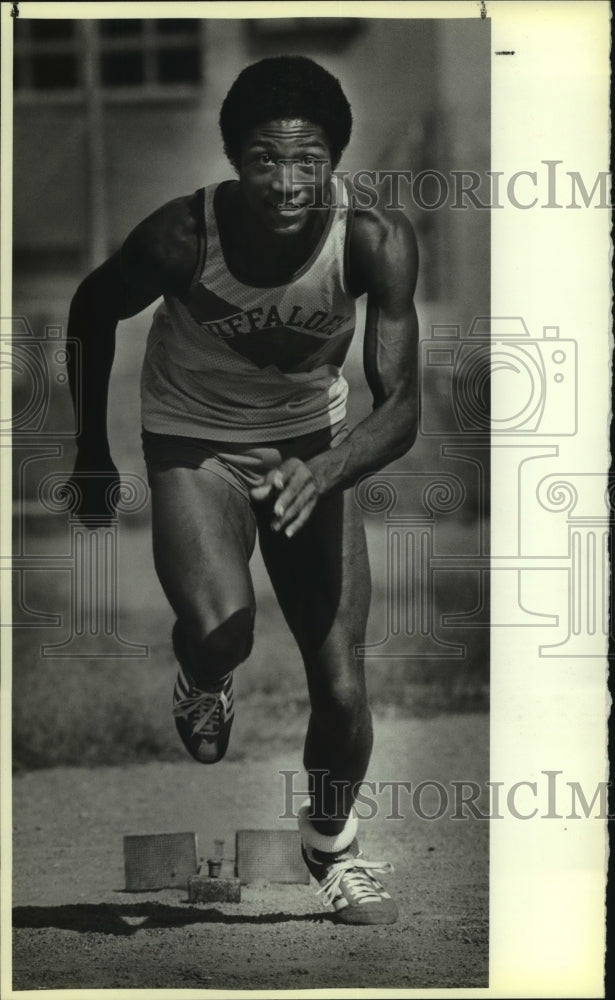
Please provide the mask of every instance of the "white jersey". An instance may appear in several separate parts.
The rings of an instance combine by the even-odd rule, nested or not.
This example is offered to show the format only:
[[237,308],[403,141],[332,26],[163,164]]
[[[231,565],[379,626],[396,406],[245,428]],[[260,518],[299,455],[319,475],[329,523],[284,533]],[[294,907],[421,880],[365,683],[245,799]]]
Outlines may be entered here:
[[148,339],[141,379],[143,427],[152,432],[234,442],[274,441],[305,434],[332,426],[344,418],[348,388],[341,370],[355,327],[355,302],[347,287],[344,267],[349,213],[347,192],[343,185],[336,191],[325,228],[314,252],[288,284],[272,287],[249,286],[236,279],[228,269],[221,244],[215,210],[217,184],[204,189],[206,257],[202,272],[184,301],[168,294],[155,313]]

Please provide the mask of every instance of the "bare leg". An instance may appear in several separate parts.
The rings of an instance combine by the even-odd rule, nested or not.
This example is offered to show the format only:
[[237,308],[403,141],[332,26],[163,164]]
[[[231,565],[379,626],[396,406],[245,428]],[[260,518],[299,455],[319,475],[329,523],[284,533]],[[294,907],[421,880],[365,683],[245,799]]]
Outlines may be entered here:
[[249,501],[217,475],[202,469],[173,467],[155,470],[150,473],[154,559],[159,579],[178,620],[174,633],[174,645],[182,665],[197,683],[214,682],[247,658],[252,647],[255,606],[249,563],[255,540],[255,520]]
[[333,836],[343,829],[356,795],[356,786],[365,776],[372,748],[372,724],[366,693],[363,662],[355,648],[364,641],[371,593],[370,573],[362,518],[350,493],[332,495],[322,500],[306,525],[290,540],[270,530],[263,511],[259,521],[259,535],[262,553],[282,610],[299,646],[304,660],[311,703],[311,715],[305,743],[304,763],[315,784],[313,828],[326,835]]

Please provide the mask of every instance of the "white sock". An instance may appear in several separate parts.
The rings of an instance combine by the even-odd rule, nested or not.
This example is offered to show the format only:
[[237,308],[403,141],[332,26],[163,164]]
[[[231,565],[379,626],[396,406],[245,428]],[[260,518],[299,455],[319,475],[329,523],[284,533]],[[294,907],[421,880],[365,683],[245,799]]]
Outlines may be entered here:
[[315,829],[308,817],[312,809],[312,803],[309,799],[300,806],[298,818],[299,829],[304,844],[320,851],[331,853],[346,849],[352,842],[357,834],[358,826],[358,820],[354,809],[348,818],[342,831],[335,835],[330,836],[322,834]]

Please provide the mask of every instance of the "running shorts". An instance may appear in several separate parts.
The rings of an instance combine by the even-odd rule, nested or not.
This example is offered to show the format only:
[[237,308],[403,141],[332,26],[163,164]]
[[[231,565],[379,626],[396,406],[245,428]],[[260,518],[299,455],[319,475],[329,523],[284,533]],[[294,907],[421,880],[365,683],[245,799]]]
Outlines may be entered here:
[[143,451],[149,479],[153,471],[164,468],[177,467],[202,468],[219,476],[250,500],[250,488],[257,485],[264,475],[290,457],[295,457],[305,461],[339,444],[348,434],[347,424],[343,421],[331,427],[294,438],[258,445],[250,443],[229,443],[198,438],[155,433],[142,429]]

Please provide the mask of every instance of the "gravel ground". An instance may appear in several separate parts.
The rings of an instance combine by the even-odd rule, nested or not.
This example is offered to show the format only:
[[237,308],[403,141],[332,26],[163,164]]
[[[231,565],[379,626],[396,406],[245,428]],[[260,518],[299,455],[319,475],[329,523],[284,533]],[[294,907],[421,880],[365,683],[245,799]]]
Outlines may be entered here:
[[[378,794],[378,816],[361,824],[361,843],[366,857],[393,861],[395,873],[384,879],[401,906],[399,923],[389,927],[347,927],[334,924],[315,894],[315,886],[256,883],[242,887],[241,903],[189,904],[183,888],[138,894],[124,892],[123,839],[124,834],[195,831],[202,856],[210,854],[214,838],[223,837],[229,854],[237,828],[296,828],[293,820],[279,820],[284,803],[281,769],[299,768],[298,760],[283,755],[251,763],[230,761],[208,769],[192,763],[160,763],[101,769],[60,768],[21,774],[14,779],[13,941],[13,989],[253,989],[486,987],[488,980],[488,823],[478,820],[451,821],[452,803],[440,819],[426,820],[417,815],[405,790],[399,796],[399,819],[391,819],[391,791]],[[376,719],[376,747],[368,776],[372,781],[439,781],[449,788],[451,780],[488,780],[488,718],[484,715],[444,715],[428,720]],[[439,801],[425,792],[420,804],[425,812],[435,812]],[[302,772],[297,778],[296,790],[306,788]]]

